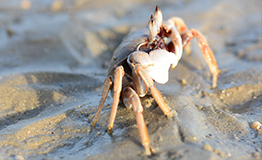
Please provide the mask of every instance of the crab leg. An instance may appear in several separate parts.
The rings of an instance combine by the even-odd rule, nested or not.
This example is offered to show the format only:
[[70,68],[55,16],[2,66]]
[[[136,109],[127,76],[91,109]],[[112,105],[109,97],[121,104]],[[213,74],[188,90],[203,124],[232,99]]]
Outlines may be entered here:
[[110,77],[109,77],[107,78],[106,78],[104,82],[104,86],[102,92],[101,100],[100,100],[98,108],[96,113],[93,119],[92,124],[95,128],[96,122],[97,124],[98,119],[103,107],[105,101],[108,95],[109,90],[111,85],[112,85],[112,81]]
[[145,150],[145,154],[147,155],[151,155],[152,149],[151,151],[150,142],[147,129],[142,112],[143,112],[143,107],[142,107],[140,99],[136,92],[130,87],[125,87],[123,91],[123,101],[126,106],[132,106],[136,116],[136,120],[140,135],[141,141],[142,144]]
[[111,112],[108,126],[108,133],[112,133],[112,131],[114,124],[115,119],[117,111],[117,109],[119,101],[120,95],[122,88],[122,81],[124,74],[124,68],[122,66],[118,66],[115,70],[114,75],[115,80],[114,78],[113,91],[113,103],[111,108]]
[[169,117],[172,115],[170,111],[171,111],[171,109],[166,103],[164,100],[164,99],[161,94],[156,88],[154,85],[154,83],[152,79],[148,74],[142,67],[142,66],[138,64],[134,66],[136,67],[134,68],[136,73],[140,76],[146,85],[149,89],[149,90],[151,93],[153,97],[161,109],[166,116]]
[[190,29],[181,34],[181,36],[183,40],[183,48],[190,42],[192,38],[196,37],[199,46],[208,65],[211,73],[213,76],[212,87],[215,88],[216,88],[217,84],[217,82],[219,71],[216,60],[213,53],[208,44],[205,37],[198,31],[194,29]]

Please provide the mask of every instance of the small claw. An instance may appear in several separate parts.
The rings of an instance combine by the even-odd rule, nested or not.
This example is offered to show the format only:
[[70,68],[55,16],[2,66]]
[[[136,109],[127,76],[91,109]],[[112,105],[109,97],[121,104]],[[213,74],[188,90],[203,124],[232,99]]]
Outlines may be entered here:
[[179,61],[181,59],[183,50],[182,41],[181,37],[179,33],[176,28],[172,22],[172,19],[169,19],[168,21],[163,24],[164,29],[168,32],[171,32],[170,38],[175,48],[175,53],[178,59],[177,60]]

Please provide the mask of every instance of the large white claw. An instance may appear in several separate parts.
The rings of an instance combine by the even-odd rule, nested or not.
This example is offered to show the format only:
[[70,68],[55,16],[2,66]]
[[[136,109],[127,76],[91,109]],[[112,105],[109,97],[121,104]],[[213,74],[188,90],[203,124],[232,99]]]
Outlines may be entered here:
[[149,56],[153,64],[149,66],[145,69],[152,79],[154,79],[157,83],[164,84],[168,81],[169,75],[168,73],[170,66],[175,67],[177,64],[178,60],[177,56],[173,53],[169,52],[165,50],[159,49],[161,50],[154,50],[149,53]]
[[177,65],[178,61],[178,57],[173,53],[167,51],[167,50],[160,49],[158,50],[154,50],[149,53],[149,54],[145,52],[140,51],[136,51],[129,55],[127,61],[130,66],[131,67],[135,65],[136,64],[141,64],[146,71],[152,79],[154,79],[157,83],[164,84],[168,81],[169,74],[168,73],[170,66],[174,67],[173,68]]

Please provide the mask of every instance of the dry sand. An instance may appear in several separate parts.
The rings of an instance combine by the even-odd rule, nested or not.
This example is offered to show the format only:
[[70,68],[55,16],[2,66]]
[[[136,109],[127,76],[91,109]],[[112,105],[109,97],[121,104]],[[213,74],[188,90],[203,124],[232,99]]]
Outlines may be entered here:
[[[262,132],[251,128],[252,123],[256,121],[262,122],[262,4],[260,0],[233,0],[211,1],[207,0],[163,1],[92,1],[78,0],[72,1],[2,0],[0,4],[0,150],[0,159],[154,159],[262,159]],[[106,133],[107,124],[109,117],[112,98],[107,99],[96,128],[91,127],[90,124],[99,103],[103,82],[106,77],[107,66],[113,52],[124,36],[134,29],[146,27],[150,15],[154,10],[156,3],[160,6],[165,19],[175,16],[182,17],[190,28],[196,28],[204,34],[213,50],[221,71],[217,89],[211,89],[211,75],[195,40],[192,43],[192,54],[184,55],[176,68],[170,71],[170,81],[164,85],[156,85],[161,92],[172,109],[177,111],[177,115],[170,119],[166,118],[150,97],[143,100],[144,104],[153,102],[151,108],[145,109],[144,114],[149,133],[152,146],[157,150],[156,154],[150,157],[144,156],[133,111],[120,104],[115,123],[114,131],[111,136]]]

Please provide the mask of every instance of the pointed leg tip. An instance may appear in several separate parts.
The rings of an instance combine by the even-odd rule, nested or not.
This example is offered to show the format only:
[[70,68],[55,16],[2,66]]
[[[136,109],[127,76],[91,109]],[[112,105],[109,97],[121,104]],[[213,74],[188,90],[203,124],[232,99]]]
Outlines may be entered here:
[[113,133],[113,129],[109,128],[108,128],[107,132],[108,134],[112,134]]
[[95,129],[96,125],[96,122],[92,122],[91,124]]
[[154,153],[154,149],[151,148],[150,145],[148,145],[144,146],[145,151],[144,149],[144,153],[146,156],[150,156]]
[[177,115],[177,112],[175,110],[171,110],[166,116],[169,118],[173,117]]
[[213,76],[212,87],[213,89],[217,88],[217,86],[218,74],[214,75]]
[[144,150],[145,149],[143,154],[146,156],[148,156],[148,157],[153,155],[157,153],[158,151],[158,149],[154,148],[152,148],[149,144],[148,146],[144,146]]
[[147,156],[151,156],[152,155],[151,151],[147,150],[146,149],[144,154]]

